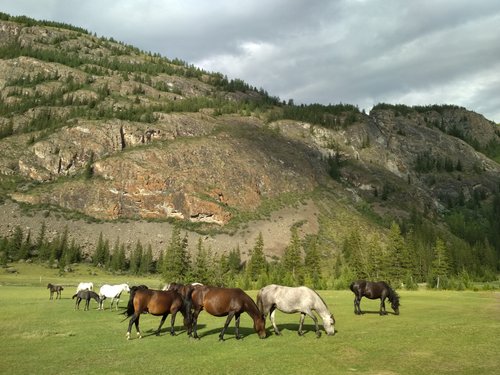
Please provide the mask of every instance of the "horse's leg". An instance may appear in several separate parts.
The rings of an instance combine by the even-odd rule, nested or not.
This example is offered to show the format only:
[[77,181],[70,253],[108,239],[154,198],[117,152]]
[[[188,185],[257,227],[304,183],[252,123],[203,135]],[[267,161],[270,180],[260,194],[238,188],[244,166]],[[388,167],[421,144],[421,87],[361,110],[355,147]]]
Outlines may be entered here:
[[321,332],[319,329],[318,322],[316,316],[311,312],[306,312],[308,313],[302,312],[301,313],[300,321],[299,326],[299,328],[298,332],[299,336],[303,336],[304,334],[303,329],[303,325],[306,315],[306,314],[312,318],[315,324],[315,328],[316,336],[319,338],[321,336]]
[[197,320],[199,315],[201,311],[201,308],[200,310],[196,310],[193,312],[192,323],[192,332],[189,333],[189,336],[191,336],[195,338],[195,339],[199,339],[199,337],[197,333]]
[[270,319],[274,329],[275,334],[277,335],[281,335],[280,331],[279,331],[275,321],[275,317],[276,309],[275,307],[272,307],[270,311]]
[[357,314],[360,315],[364,313],[361,310],[361,298],[364,298],[361,296],[357,296],[356,298],[356,302],[358,310]]
[[227,317],[226,321],[222,330],[219,336],[219,341],[223,341],[225,339],[223,338],[226,330],[230,322],[234,316],[235,314],[234,312],[230,312]]
[[170,334],[171,336],[175,336],[175,329],[174,329],[176,314],[177,314],[177,310],[176,312],[173,312],[171,318],[171,325]]
[[160,334],[160,332],[161,328],[165,321],[168,315],[168,311],[167,313],[163,315],[157,330],[156,329],[155,333],[158,337]]
[[139,325],[140,312],[136,313],[133,314],[129,322],[129,325],[126,336],[128,341],[130,339],[131,329],[133,324],[135,324],[136,329],[138,338],[142,338],[142,336],[140,332]]
[[239,332],[240,316],[240,314],[235,314],[235,329],[236,339],[241,339],[242,337]]
[[315,324],[316,334],[317,338],[320,338],[321,336],[321,332],[319,328],[318,321],[315,315],[311,312],[310,312],[306,314],[309,315],[313,320]]
[[362,313],[360,306],[360,302],[363,296],[357,295],[355,299],[355,308],[356,308],[355,312],[357,315],[361,315]]
[[380,310],[380,315],[386,315],[387,313],[385,307],[385,298],[387,297],[383,296],[379,299],[381,299]]

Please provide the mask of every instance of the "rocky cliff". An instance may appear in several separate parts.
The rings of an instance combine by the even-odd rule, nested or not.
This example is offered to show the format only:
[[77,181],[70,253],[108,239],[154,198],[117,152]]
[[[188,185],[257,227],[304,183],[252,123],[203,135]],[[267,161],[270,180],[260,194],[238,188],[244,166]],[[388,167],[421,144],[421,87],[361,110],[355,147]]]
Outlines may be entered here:
[[[276,210],[306,199],[315,201],[316,217],[335,214],[330,208],[339,207],[362,220],[363,213],[356,209],[361,202],[383,218],[405,217],[414,209],[437,221],[454,201],[477,199],[485,201],[499,189],[500,166],[488,149],[500,144],[500,127],[478,114],[453,106],[413,107],[379,105],[369,113],[340,113],[334,126],[283,118],[283,104],[263,92],[213,73],[204,72],[188,65],[148,54],[131,47],[77,30],[4,21],[0,21],[0,175],[3,198],[38,207],[59,207],[92,218],[107,220],[163,220],[171,218],[223,228],[245,217],[247,213],[263,212],[277,202]],[[284,231],[282,249],[288,238],[289,226]],[[307,231],[319,231],[314,224]]]

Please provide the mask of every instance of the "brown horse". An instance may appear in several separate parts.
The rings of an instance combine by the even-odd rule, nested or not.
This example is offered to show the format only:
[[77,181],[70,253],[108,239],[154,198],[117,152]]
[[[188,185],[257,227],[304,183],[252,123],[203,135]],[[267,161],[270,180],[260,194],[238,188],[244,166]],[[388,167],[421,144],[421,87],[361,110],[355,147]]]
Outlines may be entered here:
[[162,291],[143,288],[140,288],[134,291],[133,303],[128,305],[127,312],[127,317],[131,317],[128,328],[127,335],[127,339],[130,339],[131,328],[134,323],[136,328],[138,337],[142,337],[139,327],[139,320],[141,313],[146,312],[156,316],[162,316],[159,327],[154,334],[159,335],[161,328],[169,314],[171,314],[171,324],[170,333],[173,337],[175,334],[174,325],[177,312],[181,312],[184,317],[184,321],[185,325],[190,326],[191,310],[190,300],[184,301],[182,296],[175,291]]
[[52,300],[53,298],[53,294],[56,293],[56,299],[61,299],[61,292],[65,289],[60,285],[55,285],[50,283],[47,285],[47,289],[50,289],[50,295],[49,299]]
[[203,310],[214,316],[219,317],[228,316],[219,337],[220,342],[224,340],[224,335],[229,324],[233,317],[235,318],[235,331],[236,339],[241,339],[242,337],[239,332],[240,316],[243,312],[248,313],[254,322],[254,329],[258,334],[260,338],[266,338],[265,323],[265,319],[255,303],[244,291],[238,288],[226,288],[202,286],[198,286],[192,289],[191,296],[194,310],[193,314],[192,327],[188,328],[188,334],[194,338],[199,339],[197,332],[197,322],[199,314]]

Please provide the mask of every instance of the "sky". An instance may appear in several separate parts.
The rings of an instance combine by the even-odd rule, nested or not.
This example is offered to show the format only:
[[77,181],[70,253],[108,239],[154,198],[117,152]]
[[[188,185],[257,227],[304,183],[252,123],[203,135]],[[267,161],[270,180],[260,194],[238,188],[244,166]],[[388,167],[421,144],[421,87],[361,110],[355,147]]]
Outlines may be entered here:
[[454,104],[484,115],[487,119],[500,123],[500,1],[492,0],[210,0],[0,0],[0,11],[12,15],[25,15],[36,19],[62,22],[83,28],[100,36],[108,37],[169,58],[178,58],[211,72],[221,72],[231,79],[238,78],[283,100],[293,99],[295,103],[352,104],[368,111],[377,103],[416,105]]

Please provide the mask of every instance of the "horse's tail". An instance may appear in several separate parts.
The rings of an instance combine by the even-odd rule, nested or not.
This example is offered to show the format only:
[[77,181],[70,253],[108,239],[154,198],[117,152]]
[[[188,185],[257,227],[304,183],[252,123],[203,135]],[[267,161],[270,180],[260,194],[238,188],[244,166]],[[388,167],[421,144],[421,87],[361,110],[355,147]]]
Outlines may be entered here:
[[187,290],[186,293],[181,295],[183,300],[184,322],[184,326],[189,329],[191,328],[192,320],[192,304],[193,306],[192,294],[195,288],[194,286],[190,285],[189,285]]
[[264,313],[264,308],[262,298],[262,288],[258,293],[256,299],[256,304],[259,310],[263,315]]

